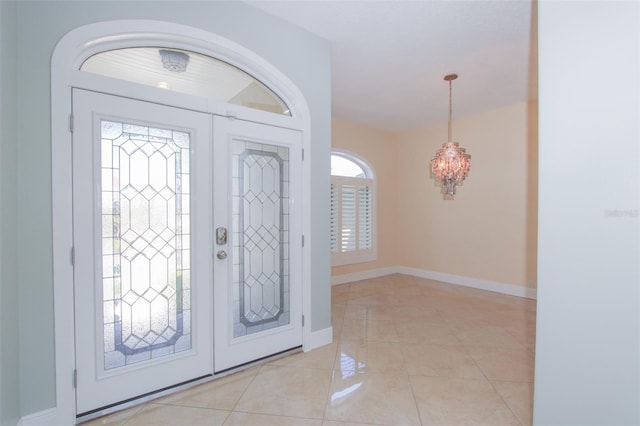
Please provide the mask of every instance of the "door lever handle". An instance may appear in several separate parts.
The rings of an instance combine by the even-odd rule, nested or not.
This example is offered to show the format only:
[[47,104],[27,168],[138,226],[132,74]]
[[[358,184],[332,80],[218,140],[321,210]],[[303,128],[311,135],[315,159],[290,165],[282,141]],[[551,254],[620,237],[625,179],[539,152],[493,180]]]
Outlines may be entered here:
[[216,230],[216,244],[219,245],[225,245],[227,242],[227,228],[223,227],[218,227]]

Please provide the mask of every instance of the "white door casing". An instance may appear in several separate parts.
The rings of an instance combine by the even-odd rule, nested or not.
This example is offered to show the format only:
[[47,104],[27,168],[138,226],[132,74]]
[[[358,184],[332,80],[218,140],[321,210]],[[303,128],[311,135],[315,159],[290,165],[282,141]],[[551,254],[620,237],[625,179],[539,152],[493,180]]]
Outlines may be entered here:
[[[126,96],[133,92],[141,99],[198,111],[228,115],[257,122],[274,120],[278,126],[301,130],[302,149],[310,150],[309,110],[303,95],[283,74],[263,59],[236,43],[203,30],[169,22],[142,20],[119,20],[85,25],[69,32],[59,42],[52,57],[52,178],[53,242],[56,396],[55,424],[73,424],[77,413],[74,388],[75,350],[74,324],[73,269],[69,254],[73,246],[71,137],[72,131],[69,125],[71,106],[71,87],[84,88]],[[274,90],[291,108],[292,117],[277,117],[241,107],[210,103],[206,100],[166,93],[159,93],[153,89],[134,87],[129,83],[112,81],[78,71],[79,66],[88,56],[103,50],[153,44],[193,50],[226,61],[248,72]],[[309,191],[310,173],[310,162],[302,162],[302,231],[309,240],[310,230],[309,216],[310,195]],[[302,250],[302,312],[310,312],[310,289],[309,250]],[[322,344],[311,332],[309,317],[303,331],[303,348],[307,350],[325,343],[325,333],[321,336]]]

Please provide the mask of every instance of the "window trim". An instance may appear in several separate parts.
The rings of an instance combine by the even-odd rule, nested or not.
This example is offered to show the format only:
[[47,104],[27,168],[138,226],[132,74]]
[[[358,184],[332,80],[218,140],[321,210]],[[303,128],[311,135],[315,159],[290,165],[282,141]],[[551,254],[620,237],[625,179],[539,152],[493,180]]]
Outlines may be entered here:
[[[346,150],[340,149],[332,149],[331,154],[345,158],[355,163],[362,168],[365,174],[365,178],[331,175],[331,187],[338,185],[342,186],[346,184],[358,185],[362,186],[364,182],[370,188],[371,194],[371,248],[367,249],[359,249],[347,252],[331,252],[331,267],[374,261],[377,259],[377,181],[373,167],[368,162],[358,155]],[[340,239],[341,207],[342,206],[338,205],[338,221],[337,230],[338,234],[336,238]],[[333,189],[330,189],[331,198],[333,196]],[[331,211],[330,213],[330,222],[331,220]],[[330,227],[330,235],[332,231]]]

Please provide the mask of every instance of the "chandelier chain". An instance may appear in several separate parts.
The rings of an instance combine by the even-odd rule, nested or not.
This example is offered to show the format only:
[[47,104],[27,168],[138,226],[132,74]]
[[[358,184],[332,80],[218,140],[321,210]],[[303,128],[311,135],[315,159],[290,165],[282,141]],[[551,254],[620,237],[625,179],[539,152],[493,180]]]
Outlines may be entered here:
[[449,80],[449,106],[448,127],[448,141],[452,141],[452,80]]

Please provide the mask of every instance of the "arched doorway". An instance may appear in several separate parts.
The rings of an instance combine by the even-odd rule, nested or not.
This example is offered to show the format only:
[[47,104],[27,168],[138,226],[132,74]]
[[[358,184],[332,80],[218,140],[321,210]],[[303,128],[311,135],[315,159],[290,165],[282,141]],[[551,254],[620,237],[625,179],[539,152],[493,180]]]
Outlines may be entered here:
[[[259,358],[303,345],[304,294],[309,291],[303,272],[302,230],[304,225],[302,152],[308,140],[308,112],[303,98],[290,82],[263,60],[231,42],[193,28],[148,21],[123,21],[94,24],[72,31],[59,42],[52,61],[53,122],[69,113],[69,129],[53,128],[54,291],[56,324],[56,371],[61,378],[72,368],[75,391],[57,381],[58,408],[70,411],[74,416],[95,412],[158,389],[223,372]],[[102,52],[134,51],[151,47],[164,60],[160,51],[187,52],[227,64],[254,78],[245,88],[256,93],[256,81],[264,86],[257,99],[262,102],[272,92],[275,96],[267,108],[255,108],[264,103],[238,96],[242,103],[153,85],[100,72],[105,66],[83,70],[88,58],[100,58]],[[72,262],[65,258],[72,249]]]

